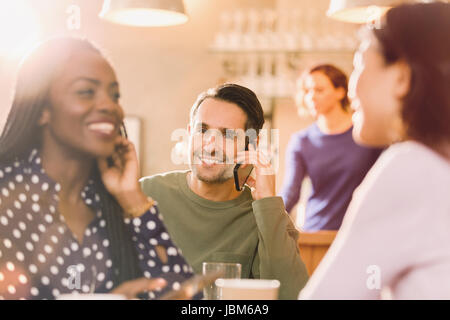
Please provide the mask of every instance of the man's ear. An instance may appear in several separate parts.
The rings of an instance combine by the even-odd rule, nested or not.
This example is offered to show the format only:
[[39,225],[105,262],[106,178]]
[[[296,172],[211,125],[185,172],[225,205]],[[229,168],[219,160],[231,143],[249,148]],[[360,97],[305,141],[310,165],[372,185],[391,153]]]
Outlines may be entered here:
[[408,93],[410,89],[411,73],[411,68],[405,61],[401,60],[397,62],[396,62],[394,66],[396,74],[396,84],[394,88],[394,94],[400,99],[404,98]]
[[38,121],[38,124],[39,126],[43,126],[49,123],[50,121],[51,115],[49,110],[46,106],[46,108],[44,108],[40,117]]

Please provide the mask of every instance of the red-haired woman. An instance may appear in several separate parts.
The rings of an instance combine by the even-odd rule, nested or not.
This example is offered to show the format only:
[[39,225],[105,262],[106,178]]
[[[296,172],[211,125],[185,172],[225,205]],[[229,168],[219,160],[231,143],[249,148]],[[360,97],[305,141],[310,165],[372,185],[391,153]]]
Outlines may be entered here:
[[286,154],[286,171],[284,185],[281,193],[288,213],[295,206],[299,199],[302,183],[307,176],[311,179],[312,193],[307,201],[305,222],[301,228],[308,231],[325,230],[337,230],[340,226],[354,190],[361,182],[380,154],[380,149],[369,148],[357,145],[352,138],[352,114],[347,96],[347,77],[341,70],[332,65],[319,65],[304,73],[299,80],[300,86],[298,103],[300,108],[306,106],[308,110],[315,118],[316,122],[306,129],[296,133],[291,137]]

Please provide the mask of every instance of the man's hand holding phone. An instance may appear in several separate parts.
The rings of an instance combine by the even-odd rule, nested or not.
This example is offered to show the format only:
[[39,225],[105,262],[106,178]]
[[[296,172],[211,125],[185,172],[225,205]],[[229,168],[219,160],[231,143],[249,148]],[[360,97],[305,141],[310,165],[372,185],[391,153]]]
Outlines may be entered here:
[[250,175],[245,183],[251,188],[253,199],[258,200],[269,197],[272,197],[276,195],[275,190],[275,185],[276,181],[275,177],[275,173],[271,163],[269,157],[260,150],[256,150],[254,146],[250,142],[248,151],[243,151],[238,153],[236,159],[236,163],[241,163],[241,170],[245,169],[248,165],[253,165],[255,173],[255,179]]

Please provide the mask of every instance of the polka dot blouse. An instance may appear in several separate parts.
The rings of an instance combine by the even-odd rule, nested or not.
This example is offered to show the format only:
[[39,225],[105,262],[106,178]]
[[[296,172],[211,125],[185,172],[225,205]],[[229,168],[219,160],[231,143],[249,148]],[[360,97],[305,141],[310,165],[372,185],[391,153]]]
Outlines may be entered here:
[[[64,293],[107,293],[119,284],[113,281],[114,266],[109,252],[110,244],[106,230],[106,223],[100,205],[100,196],[95,192],[93,182],[89,181],[81,195],[85,202],[95,213],[95,218],[85,230],[83,242],[79,243],[66,224],[62,215],[58,213],[58,194],[61,186],[49,178],[41,166],[41,159],[37,150],[33,150],[27,158],[13,162],[9,165],[0,167],[0,299],[54,299]],[[168,283],[165,290],[146,293],[145,298],[153,299],[168,290],[179,287],[180,283],[193,275],[192,270],[182,256],[180,251],[172,242],[156,206],[152,206],[143,216],[131,220],[125,219],[134,243],[143,275],[148,278],[163,277]],[[167,261],[162,261],[156,251],[156,245],[166,249]]]

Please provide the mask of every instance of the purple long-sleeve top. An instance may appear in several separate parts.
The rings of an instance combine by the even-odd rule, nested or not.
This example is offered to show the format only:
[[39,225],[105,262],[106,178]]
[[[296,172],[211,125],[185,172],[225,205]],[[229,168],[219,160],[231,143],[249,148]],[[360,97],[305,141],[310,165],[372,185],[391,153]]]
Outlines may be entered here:
[[312,191],[307,203],[305,223],[303,229],[308,231],[325,230],[335,230],[339,229],[355,188],[359,185],[382,151],[381,149],[368,148],[357,145],[352,138],[352,128],[340,134],[323,134],[318,127],[315,123],[304,130],[293,134],[288,145],[286,153],[286,170],[283,187],[281,193],[287,210],[289,213],[299,200],[302,182],[307,175],[311,179]]

